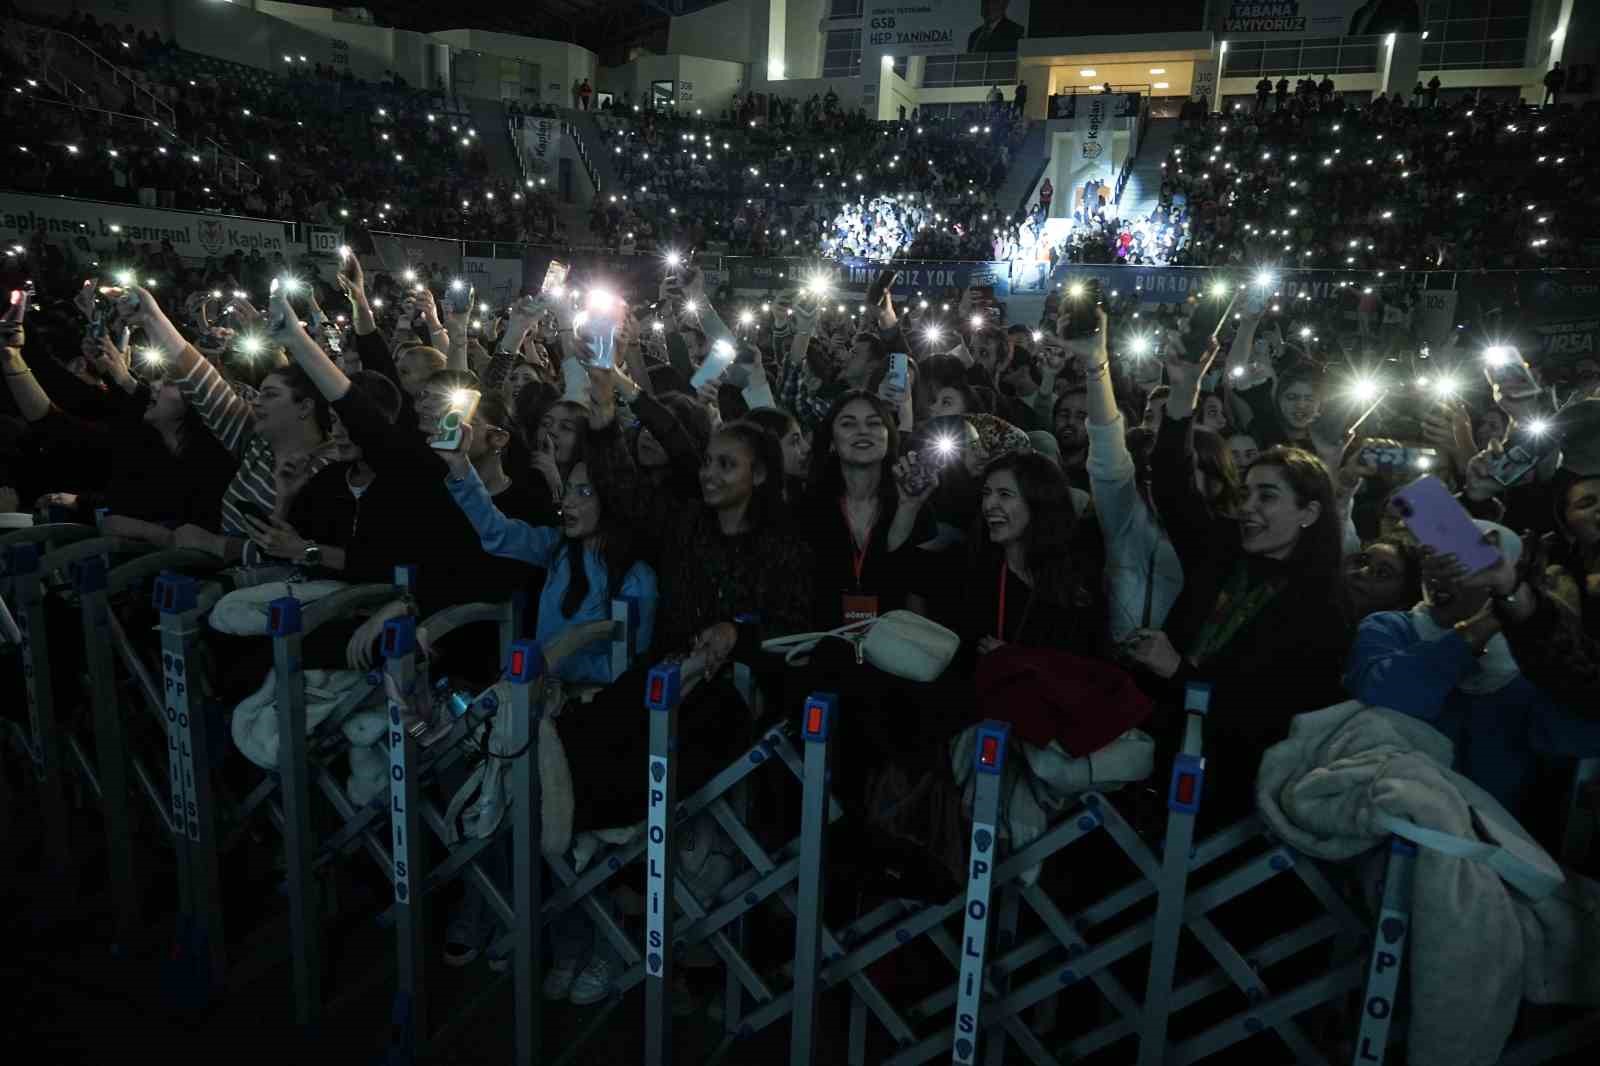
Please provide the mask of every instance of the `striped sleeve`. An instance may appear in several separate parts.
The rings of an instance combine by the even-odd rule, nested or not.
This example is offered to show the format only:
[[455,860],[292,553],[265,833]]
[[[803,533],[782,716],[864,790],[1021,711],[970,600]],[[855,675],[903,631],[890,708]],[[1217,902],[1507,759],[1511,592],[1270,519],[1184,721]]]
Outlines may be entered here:
[[175,382],[183,396],[218,440],[237,458],[243,458],[244,447],[253,427],[253,417],[249,404],[240,398],[209,362],[201,358],[190,372]]

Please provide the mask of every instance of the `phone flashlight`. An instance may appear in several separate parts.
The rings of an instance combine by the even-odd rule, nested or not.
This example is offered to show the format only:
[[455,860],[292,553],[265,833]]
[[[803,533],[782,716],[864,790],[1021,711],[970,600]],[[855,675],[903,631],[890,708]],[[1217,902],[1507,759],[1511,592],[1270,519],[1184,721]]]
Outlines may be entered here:
[[453,292],[458,292],[465,288],[465,282],[459,278],[454,278],[449,284],[449,289]]
[[754,320],[754,314],[747,310],[741,312],[739,316],[739,322],[741,326],[747,327],[753,324]]
[[692,314],[698,312],[697,303],[693,300],[686,300],[684,304],[684,310],[688,313]]
[[970,327],[974,330],[978,330],[982,328],[983,322],[983,318],[978,315],[973,315],[969,320]]
[[954,455],[957,449],[957,443],[954,437],[948,436],[940,436],[934,439],[933,444],[936,454],[942,458],[948,458]]
[[676,252],[668,252],[665,257],[666,265],[672,268],[676,268],[680,266],[682,262],[681,256]]
[[1504,365],[1512,359],[1513,350],[1506,346],[1491,346],[1484,351],[1484,361],[1492,367],[1499,367]]
[[211,290],[210,294],[210,298],[215,299],[220,299],[224,296],[221,290]]
[[1037,344],[1043,340],[1043,332],[1038,330],[1031,331],[1031,338],[1033,342]]
[[663,332],[664,326],[662,322],[658,321],[652,321],[651,328],[653,332]]
[[282,282],[282,290],[286,293],[292,294],[297,292],[301,289],[303,284],[298,278],[291,276],[285,276]]
[[118,286],[126,288],[134,284],[135,278],[134,274],[130,271],[119,271],[113,276]]
[[338,248],[338,253],[341,259],[349,259],[352,255],[352,249],[347,245],[340,245]]
[[450,393],[449,402],[451,409],[459,411],[465,409],[472,399],[472,390],[462,388],[454,390]]
[[408,268],[402,274],[403,280],[409,283],[413,283],[418,279],[415,271]]
[[240,339],[239,349],[242,354],[252,357],[261,353],[264,348],[264,343],[260,337],[253,335],[248,335]]

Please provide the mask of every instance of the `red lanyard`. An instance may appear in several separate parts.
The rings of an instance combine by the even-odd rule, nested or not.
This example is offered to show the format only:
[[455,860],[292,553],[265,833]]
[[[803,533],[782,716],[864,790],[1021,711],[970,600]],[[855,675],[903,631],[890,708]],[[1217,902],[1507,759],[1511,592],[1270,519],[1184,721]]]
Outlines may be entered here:
[[1002,558],[999,566],[997,623],[995,636],[997,640],[1004,641],[1005,628],[1007,569],[1006,561]]
[[868,523],[864,538],[857,539],[856,531],[849,514],[845,500],[842,496],[839,501],[840,510],[851,536],[853,568],[857,589],[860,589],[862,576],[876,522],[876,510],[872,521]]
[[[1008,567],[1006,560],[1002,558],[999,568],[997,601],[998,599],[997,621],[995,638],[1001,642],[1005,642],[1005,632]],[[1030,616],[1036,588],[1030,586],[1028,597],[1017,632],[1019,636],[1025,629]]]

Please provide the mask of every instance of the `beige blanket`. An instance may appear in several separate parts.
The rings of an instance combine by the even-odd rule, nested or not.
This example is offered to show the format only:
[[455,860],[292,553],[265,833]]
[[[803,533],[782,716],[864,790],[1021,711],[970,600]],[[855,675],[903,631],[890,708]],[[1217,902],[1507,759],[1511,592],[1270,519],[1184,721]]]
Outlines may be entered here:
[[[1498,1060],[1515,1022],[1520,1002],[1600,1005],[1600,885],[1567,871],[1567,882],[1547,898],[1534,903],[1505,884],[1487,865],[1423,848],[1417,856],[1409,957],[1409,1061],[1412,1066],[1487,1066]],[[1451,769],[1452,744],[1428,724],[1391,710],[1351,702],[1295,717],[1288,738],[1265,753],[1257,783],[1257,801],[1268,826],[1287,843],[1309,855],[1326,860],[1351,860],[1386,842],[1388,835],[1376,825],[1385,814],[1407,819],[1420,826],[1474,839],[1473,808],[1520,836],[1520,844],[1553,863],[1491,796]]]

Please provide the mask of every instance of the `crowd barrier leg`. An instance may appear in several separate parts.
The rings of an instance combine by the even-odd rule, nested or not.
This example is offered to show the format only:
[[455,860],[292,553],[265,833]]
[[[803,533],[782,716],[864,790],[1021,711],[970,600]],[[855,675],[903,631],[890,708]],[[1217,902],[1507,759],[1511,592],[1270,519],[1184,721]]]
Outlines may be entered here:
[[276,708],[278,723],[278,767],[286,859],[296,1023],[308,1027],[318,1021],[322,1008],[322,963],[320,917],[313,867],[313,842],[310,806],[310,772],[306,731],[306,699],[303,685],[297,683],[302,655],[303,623],[300,601],[285,597],[269,604],[269,632],[273,635]]
[[387,621],[382,636],[389,728],[391,858],[398,944],[398,981],[391,1021],[397,1059],[411,1063],[429,1031],[425,978],[425,893],[420,888],[426,882],[425,845],[422,832],[418,737],[431,723],[415,716],[413,702],[419,686],[427,699],[427,674],[417,668],[416,618],[409,614]]
[[[116,692],[115,662],[109,620],[106,565],[100,557],[81,560],[74,576],[80,601],[90,702],[93,709],[98,789],[106,834],[107,878],[115,921],[114,950],[131,942],[141,925],[142,908],[141,895],[134,868],[134,846],[130,806],[126,803],[129,781],[129,757],[123,719]],[[163,801],[160,813],[170,834],[178,829]]]
[[1386,1059],[1390,1031],[1397,998],[1404,950],[1410,927],[1410,905],[1415,872],[1417,845],[1397,837],[1391,839],[1384,877],[1380,913],[1374,932],[1354,1057],[1355,1066],[1383,1063]]
[[63,751],[57,728],[54,683],[47,630],[42,546],[34,542],[9,547],[7,567],[15,594],[13,604],[15,619],[22,637],[22,667],[28,706],[28,751],[31,759],[43,824],[46,867],[52,883],[65,885],[72,860],[63,776]]
[[[975,793],[968,868],[968,879],[952,1048],[952,1063],[968,1066],[975,1061],[978,1046],[979,1022],[985,967],[993,875],[998,844],[997,827],[999,823],[1001,786],[1010,726],[990,719],[977,728],[975,760]],[[990,1045],[1004,1043],[1004,1033],[994,1033]]]
[[1166,1054],[1168,1021],[1172,1010],[1173,983],[1183,919],[1195,819],[1202,797],[1204,780],[1203,721],[1209,709],[1210,685],[1193,681],[1185,689],[1186,723],[1182,749],[1174,760],[1167,803],[1169,811],[1166,839],[1158,885],[1159,892],[1140,1035],[1139,1066],[1160,1066]]
[[226,963],[217,824],[217,811],[212,772],[210,731],[215,725],[204,707],[195,712],[192,667],[214,596],[202,597],[200,582],[191,577],[167,573],[157,579],[154,600],[160,615],[164,708],[168,733],[172,810],[179,879],[180,909],[178,943],[174,954],[186,957],[195,974],[207,979],[200,1001],[210,998],[204,991],[221,988],[225,981]]
[[513,969],[516,1066],[528,1066],[540,1060],[542,1033],[542,995],[540,986],[543,970],[541,925],[543,864],[542,855],[542,798],[538,764],[537,740],[543,708],[542,701],[535,698],[534,687],[545,679],[544,652],[536,641],[518,640],[511,642],[507,673],[512,684],[513,744],[521,754],[512,767],[513,799],[514,882]]
[[790,1066],[815,1066],[822,948],[822,926],[825,898],[824,843],[829,816],[828,791],[828,745],[832,726],[838,714],[838,697],[832,693],[815,693],[806,701],[801,719],[804,754],[799,873],[797,883],[796,933],[794,959],[795,1000],[791,1025]]
[[672,813],[677,810],[676,769],[677,712],[681,698],[681,674],[678,665],[655,666],[647,676],[646,706],[649,711],[649,749],[647,783],[647,874],[645,898],[646,918],[646,1013],[645,1066],[667,1066],[671,1061],[671,1007],[672,969],[676,946],[673,933],[675,870],[674,849],[670,843],[675,827]]

